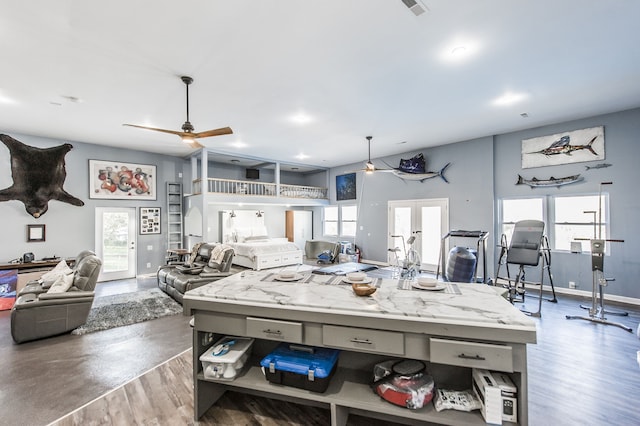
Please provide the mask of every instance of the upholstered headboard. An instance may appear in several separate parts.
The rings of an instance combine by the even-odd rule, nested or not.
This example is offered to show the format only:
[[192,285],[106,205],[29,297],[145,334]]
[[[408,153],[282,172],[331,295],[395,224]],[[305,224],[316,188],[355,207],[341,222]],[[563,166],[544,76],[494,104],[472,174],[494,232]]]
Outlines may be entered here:
[[268,234],[264,219],[264,212],[257,210],[223,210],[221,213],[221,241],[225,243],[242,242],[249,237],[256,237],[268,238]]

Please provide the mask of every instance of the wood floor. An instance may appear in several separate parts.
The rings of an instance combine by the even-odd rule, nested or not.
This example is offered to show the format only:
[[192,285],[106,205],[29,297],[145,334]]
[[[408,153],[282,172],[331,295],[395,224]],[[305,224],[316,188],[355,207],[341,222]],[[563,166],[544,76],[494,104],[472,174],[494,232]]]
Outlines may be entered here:
[[[3,409],[0,424],[69,425],[329,425],[329,411],[322,409],[229,392],[196,423],[192,418],[193,408],[190,332],[186,317],[174,316],[147,322],[144,331],[130,332],[125,330],[141,325],[122,327],[117,334],[136,340],[121,351],[122,340],[113,338],[113,330],[82,336],[65,336],[19,345],[0,339],[0,350],[9,368],[0,371],[0,380],[6,384],[0,392],[0,405]],[[640,308],[625,306],[607,306],[630,311],[629,317],[608,317],[634,328],[633,334],[616,327],[579,320],[566,320],[565,315],[585,315],[585,311],[578,306],[586,300],[559,295],[559,304],[544,302],[541,318],[535,320],[538,324],[538,344],[528,346],[529,370],[529,416],[531,425],[640,425],[638,398],[640,391],[640,369],[636,357],[640,342],[634,333],[640,321]],[[349,425],[389,425],[381,420],[350,416]],[[3,312],[0,319],[8,333],[9,325]],[[527,307],[535,308],[533,301],[528,300]],[[172,359],[156,368],[151,368],[170,358]],[[142,363],[149,366],[140,372]],[[138,286],[150,285],[143,280]],[[149,354],[159,354],[151,360]],[[105,294],[111,290],[104,286]]]

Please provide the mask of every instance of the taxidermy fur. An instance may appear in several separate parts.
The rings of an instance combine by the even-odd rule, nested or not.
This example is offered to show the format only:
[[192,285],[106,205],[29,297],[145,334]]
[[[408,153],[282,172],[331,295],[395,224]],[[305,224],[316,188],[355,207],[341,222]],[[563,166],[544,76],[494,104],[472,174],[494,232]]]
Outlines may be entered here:
[[78,206],[83,206],[84,202],[68,193],[63,189],[66,173],[64,157],[68,151],[72,149],[72,144],[67,144],[45,149],[29,146],[5,134],[0,134],[0,140],[8,147],[11,157],[11,172],[13,180],[13,185],[0,191],[0,201],[17,200],[22,201],[28,213],[35,218],[42,216],[48,209],[48,201],[56,200]]

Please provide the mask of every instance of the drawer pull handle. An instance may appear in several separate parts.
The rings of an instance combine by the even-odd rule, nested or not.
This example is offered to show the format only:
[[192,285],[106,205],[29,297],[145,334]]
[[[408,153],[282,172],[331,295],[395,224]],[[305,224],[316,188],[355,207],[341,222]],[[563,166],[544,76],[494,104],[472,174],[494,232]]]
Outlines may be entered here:
[[367,339],[366,339],[352,338],[354,339],[350,339],[350,342],[358,344],[372,344],[372,342]]
[[280,330],[276,330],[267,329],[262,331],[266,334],[281,335],[282,334]]
[[467,359],[484,361],[486,358],[479,355],[473,355],[473,356],[462,353],[463,354],[458,355],[459,358]]

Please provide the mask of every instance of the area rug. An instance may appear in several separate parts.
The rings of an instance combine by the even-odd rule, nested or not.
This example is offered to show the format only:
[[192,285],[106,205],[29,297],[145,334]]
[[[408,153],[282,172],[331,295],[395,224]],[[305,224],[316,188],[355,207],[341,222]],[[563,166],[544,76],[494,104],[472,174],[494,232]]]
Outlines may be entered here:
[[181,314],[183,310],[182,306],[158,288],[135,292],[100,297],[95,299],[86,323],[72,331],[71,334],[80,335],[132,324],[171,315]]

